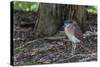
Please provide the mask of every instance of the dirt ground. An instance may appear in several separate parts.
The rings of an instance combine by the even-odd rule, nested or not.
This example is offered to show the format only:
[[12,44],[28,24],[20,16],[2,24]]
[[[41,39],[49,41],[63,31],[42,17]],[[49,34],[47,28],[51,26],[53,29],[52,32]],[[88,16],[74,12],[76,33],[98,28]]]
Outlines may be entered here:
[[[13,32],[13,36],[14,36],[13,40],[14,44],[13,43],[14,47],[13,46],[14,50],[14,65],[28,65],[45,64],[49,64],[53,63],[51,64],[59,63],[80,62],[93,61],[97,61],[97,24],[96,24],[97,22],[96,17],[92,16],[89,17],[87,21],[89,25],[87,31],[83,34],[84,38],[84,48],[82,47],[77,46],[76,50],[74,55],[71,55],[72,46],[71,42],[67,39],[63,30],[59,30],[56,34],[50,37],[36,38],[34,34],[34,30],[33,32],[35,22],[37,19],[37,14],[35,13],[28,12],[30,13],[22,12],[15,12],[14,15],[14,22],[13,27],[14,25]],[[24,28],[23,24],[20,29],[19,25],[26,23],[27,22],[28,22],[27,28]]]

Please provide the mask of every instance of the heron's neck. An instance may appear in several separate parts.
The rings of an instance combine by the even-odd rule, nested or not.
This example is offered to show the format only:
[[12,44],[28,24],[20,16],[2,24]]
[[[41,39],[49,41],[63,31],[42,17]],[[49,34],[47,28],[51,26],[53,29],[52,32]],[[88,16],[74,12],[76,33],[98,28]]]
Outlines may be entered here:
[[64,27],[69,27],[70,25],[71,24],[68,23],[64,24]]

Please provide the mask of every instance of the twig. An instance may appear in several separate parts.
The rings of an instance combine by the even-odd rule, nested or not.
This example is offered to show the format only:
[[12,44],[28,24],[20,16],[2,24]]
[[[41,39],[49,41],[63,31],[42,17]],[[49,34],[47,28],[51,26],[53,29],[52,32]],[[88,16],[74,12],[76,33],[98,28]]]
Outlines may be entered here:
[[96,58],[97,54],[96,53],[94,54],[95,53],[91,54],[92,55],[86,58],[81,59],[83,60],[79,60],[79,62],[83,62],[88,60],[91,59]]
[[77,54],[70,57],[64,60],[68,60],[72,58],[78,56],[80,56],[85,57],[83,56],[87,57],[91,57],[96,56],[96,53],[91,53],[93,54]]
[[65,60],[65,57],[63,60],[59,60],[56,62],[60,62],[69,60],[77,56],[88,57],[90,58],[83,59],[85,60],[82,61],[85,61],[87,59],[87,60],[91,59],[91,57],[96,58],[96,53],[91,53],[93,54],[78,54],[71,56],[67,56]]
[[23,48],[25,46],[31,43],[33,43],[39,40],[42,40],[40,39],[35,39],[37,40],[33,40],[26,43],[21,46],[16,48],[17,49]]
[[95,58],[97,57],[86,57],[88,58],[84,58],[80,60],[78,61],[80,62],[84,62],[91,59]]
[[[62,36],[58,36],[60,37],[49,37],[39,38],[28,42],[19,47],[15,48],[18,49],[23,48],[25,46],[31,43],[33,43],[39,40],[49,39],[52,40],[62,39],[66,37]],[[18,40],[19,40],[19,39],[18,38]]]
[[45,37],[42,39],[46,39],[53,40],[64,39],[66,37],[64,36],[58,36],[54,37]]
[[16,38],[12,39],[15,41],[18,40],[24,40],[24,39],[17,37],[19,38]]

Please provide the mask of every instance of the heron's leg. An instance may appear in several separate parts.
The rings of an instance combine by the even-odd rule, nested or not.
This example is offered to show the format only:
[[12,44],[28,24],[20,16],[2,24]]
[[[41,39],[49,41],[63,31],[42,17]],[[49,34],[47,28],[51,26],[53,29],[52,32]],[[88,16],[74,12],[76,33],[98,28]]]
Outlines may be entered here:
[[72,43],[72,50],[71,55],[74,55],[75,54],[76,44],[74,43]]

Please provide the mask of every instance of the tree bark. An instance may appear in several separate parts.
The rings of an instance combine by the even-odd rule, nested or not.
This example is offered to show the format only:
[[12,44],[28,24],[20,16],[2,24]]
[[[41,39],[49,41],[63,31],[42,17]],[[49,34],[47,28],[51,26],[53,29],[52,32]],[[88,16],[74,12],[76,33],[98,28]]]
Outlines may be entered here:
[[38,24],[36,26],[36,30],[35,30],[37,34],[38,35],[42,36],[43,35],[49,36],[52,35],[57,32],[57,30],[59,27],[61,23],[61,12],[60,5],[54,4],[45,4],[47,3],[43,4],[42,3],[40,4],[39,17]]
[[64,7],[64,11],[66,18],[66,19],[75,20],[81,28],[83,33],[84,32],[86,31],[86,24],[87,26],[86,21],[86,13],[85,6],[81,5],[83,6],[79,5],[67,5]]

